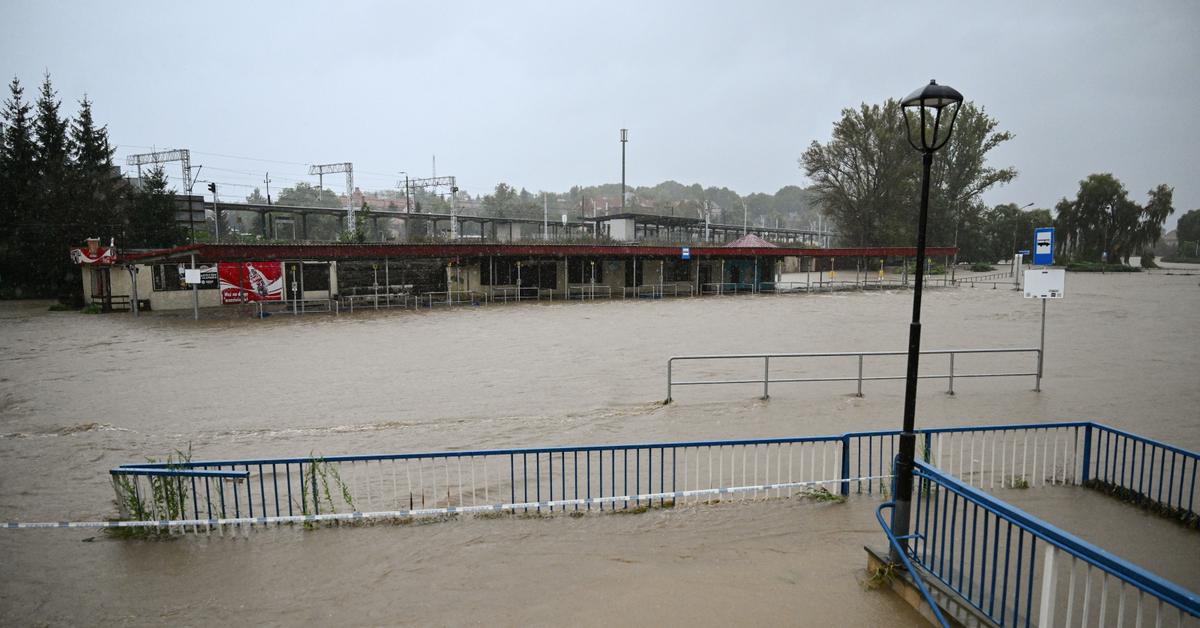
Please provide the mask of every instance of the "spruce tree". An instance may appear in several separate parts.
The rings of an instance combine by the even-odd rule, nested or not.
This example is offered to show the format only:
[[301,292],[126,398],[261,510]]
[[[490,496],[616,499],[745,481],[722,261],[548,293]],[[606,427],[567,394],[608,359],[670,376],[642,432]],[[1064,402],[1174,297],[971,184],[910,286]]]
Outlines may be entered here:
[[[97,236],[104,240],[115,237],[119,228],[122,197],[120,193],[121,179],[112,162],[114,151],[110,144],[105,126],[96,127],[92,114],[92,103],[85,95],[70,128],[70,138],[73,151],[70,177],[71,211],[80,228],[71,230],[76,239]],[[88,230],[82,236],[80,229]]]
[[21,241],[25,246],[25,257],[31,265],[30,276],[33,291],[44,296],[63,296],[79,288],[70,284],[77,271],[70,262],[67,252],[68,246],[79,243],[71,241],[69,228],[75,220],[70,211],[67,184],[70,153],[70,140],[67,133],[68,122],[59,113],[61,105],[53,88],[48,74],[46,74],[35,107],[34,132],[35,145],[34,156],[36,187],[31,207],[32,224],[37,226]]
[[35,181],[33,132],[30,117],[31,105],[24,100],[24,89],[15,76],[9,84],[10,93],[0,114],[3,119],[3,132],[0,136],[0,296],[19,297],[26,293],[29,264],[23,257],[25,247],[21,244],[30,228],[30,213]]
[[152,169],[143,177],[141,189],[130,190],[125,219],[126,223],[123,248],[163,248],[178,245],[183,241],[183,235],[180,228],[175,221],[175,206],[173,198],[174,191],[168,189],[166,176],[163,167],[159,166]]

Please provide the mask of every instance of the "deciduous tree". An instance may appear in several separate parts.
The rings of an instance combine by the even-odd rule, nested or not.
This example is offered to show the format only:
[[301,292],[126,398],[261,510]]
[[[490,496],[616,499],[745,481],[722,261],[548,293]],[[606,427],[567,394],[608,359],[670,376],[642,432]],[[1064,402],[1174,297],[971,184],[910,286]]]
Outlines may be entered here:
[[1126,264],[1131,256],[1140,253],[1143,248],[1154,245],[1161,237],[1163,224],[1172,211],[1173,188],[1163,184],[1149,191],[1149,201],[1144,207],[1131,200],[1123,184],[1110,173],[1091,174],[1081,182],[1074,200],[1063,198],[1056,206],[1056,226],[1059,251],[1064,258],[1094,261],[1105,258],[1110,262],[1122,261]]

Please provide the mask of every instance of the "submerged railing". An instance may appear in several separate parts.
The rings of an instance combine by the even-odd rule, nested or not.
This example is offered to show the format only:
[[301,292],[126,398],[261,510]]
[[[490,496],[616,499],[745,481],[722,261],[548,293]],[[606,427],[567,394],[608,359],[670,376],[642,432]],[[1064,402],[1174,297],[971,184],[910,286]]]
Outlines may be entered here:
[[[484,513],[613,511],[735,499],[748,500],[809,496],[835,499],[853,493],[889,497],[899,431],[886,430],[826,436],[345,456],[135,463],[110,470],[123,522],[8,525],[12,527],[158,527],[173,531],[222,529],[226,527]],[[941,592],[974,609],[984,624],[1011,625],[1200,625],[1200,597],[987,494],[986,489],[1019,489],[1049,485],[1084,485],[1108,492],[1191,526],[1197,525],[1197,453],[1092,422],[1055,423],[919,429],[912,533],[898,540],[881,514],[892,505],[885,503],[876,514],[894,548],[908,547],[903,560],[929,604],[936,603],[922,578],[931,578]]]
[[[890,487],[891,463],[898,446],[899,431],[874,431],[810,437],[676,442],[345,456],[193,461],[133,464],[112,469],[118,504],[158,494],[143,469],[246,474],[242,477],[173,475],[174,492],[186,496],[186,519],[205,525],[236,523],[300,521],[306,517],[349,518],[356,516],[401,517],[485,511],[553,512],[567,510],[602,510],[704,501],[726,495],[746,499],[786,497],[809,491],[887,496]],[[1056,423],[923,430],[923,459],[958,473],[979,487],[1079,483],[1084,423]],[[141,511],[154,511],[149,503]]]
[[310,299],[292,299],[277,301],[257,301],[253,302],[257,309],[257,318],[264,318],[268,308],[274,307],[276,313],[290,313],[294,315],[305,314],[309,312],[333,313],[336,317],[339,313],[339,305],[337,300],[325,298],[312,298]]
[[995,624],[1004,626],[1103,625],[1137,625],[1172,626],[1197,625],[1200,618],[1200,596],[1136,566],[973,487],[924,462],[917,462],[912,533],[909,537],[910,560]]
[[[907,375],[865,375],[865,359],[869,357],[900,356],[908,355],[906,351],[861,351],[857,352],[827,352],[695,355],[671,356],[667,362],[667,383],[668,393],[665,403],[673,401],[673,387],[680,386],[721,385],[740,384],[761,384],[763,388],[762,399],[769,399],[769,386],[773,383],[836,382],[857,382],[857,396],[863,396],[863,382],[871,381],[904,380]],[[994,377],[1035,377],[1035,391],[1040,391],[1042,368],[1041,349],[1035,347],[1025,348],[961,349],[921,350],[920,355],[948,355],[948,373],[928,374],[920,375],[919,379],[948,379],[948,394],[954,394],[954,379]],[[674,381],[673,369],[675,361],[725,361],[730,360],[762,360],[761,377],[732,379]],[[770,373],[773,359],[778,367],[780,360],[823,358],[857,358],[857,376],[807,377],[779,377],[772,379]],[[955,358],[959,355],[984,354],[1003,354],[1008,353],[1033,353],[1036,359],[1033,371],[1001,372],[955,372]]]

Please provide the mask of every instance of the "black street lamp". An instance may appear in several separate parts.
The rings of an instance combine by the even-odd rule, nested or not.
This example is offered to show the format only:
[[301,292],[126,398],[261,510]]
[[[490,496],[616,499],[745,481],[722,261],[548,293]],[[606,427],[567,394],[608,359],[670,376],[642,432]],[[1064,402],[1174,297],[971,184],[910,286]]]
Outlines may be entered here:
[[[913,92],[901,102],[909,143],[917,150],[922,152],[922,179],[912,316],[909,333],[903,427],[900,439],[900,450],[895,461],[895,506],[892,519],[892,530],[903,548],[907,550],[911,516],[915,446],[915,409],[919,362],[921,325],[920,316],[923,282],[926,258],[926,233],[928,209],[930,172],[934,153],[948,142],[963,99],[962,95],[951,87],[939,85],[932,79],[929,84]],[[892,562],[900,562],[896,549],[891,549]]]

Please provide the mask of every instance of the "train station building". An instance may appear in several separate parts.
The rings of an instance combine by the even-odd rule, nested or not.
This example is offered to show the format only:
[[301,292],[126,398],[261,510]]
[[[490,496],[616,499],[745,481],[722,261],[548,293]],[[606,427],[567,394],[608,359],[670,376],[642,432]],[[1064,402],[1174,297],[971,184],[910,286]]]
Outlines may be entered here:
[[[214,307],[248,302],[292,304],[319,309],[321,302],[332,308],[456,305],[499,301],[616,298],[652,298],[780,291],[784,268],[820,271],[822,286],[839,278],[827,274],[838,258],[852,269],[842,272],[842,282],[854,275],[855,259],[897,262],[915,255],[913,247],[813,248],[774,245],[751,235],[724,246],[670,246],[603,244],[539,244],[465,243],[411,244],[195,244],[160,250],[118,251],[102,247],[94,240],[70,253],[80,267],[85,301],[109,310],[138,309],[169,310]],[[953,247],[930,247],[929,256],[952,256]]]

